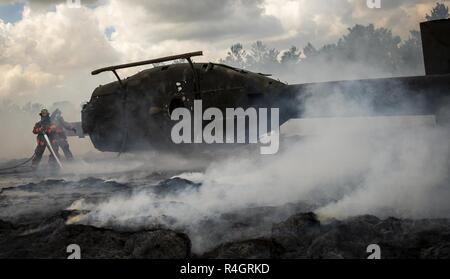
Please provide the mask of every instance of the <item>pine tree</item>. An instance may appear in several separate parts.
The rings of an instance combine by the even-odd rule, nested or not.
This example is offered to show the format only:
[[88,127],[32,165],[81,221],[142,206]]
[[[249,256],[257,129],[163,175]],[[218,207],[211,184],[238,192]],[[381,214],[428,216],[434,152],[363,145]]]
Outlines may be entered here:
[[429,21],[443,19],[447,19],[450,17],[449,10],[449,9],[445,4],[441,3],[436,3],[436,5],[431,11],[431,15],[426,14],[426,20]]

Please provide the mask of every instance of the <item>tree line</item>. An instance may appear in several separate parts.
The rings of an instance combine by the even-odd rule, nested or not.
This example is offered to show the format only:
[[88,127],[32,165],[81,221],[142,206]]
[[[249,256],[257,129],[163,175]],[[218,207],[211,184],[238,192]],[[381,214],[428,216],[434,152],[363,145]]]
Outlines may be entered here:
[[[423,65],[422,46],[420,32],[416,30],[412,30],[408,39],[404,40],[393,34],[391,30],[382,27],[378,28],[372,24],[364,25],[358,24],[350,28],[336,43],[325,45],[319,48],[308,42],[302,49],[292,45],[288,50],[282,51],[270,47],[261,41],[256,41],[247,50],[242,43],[232,44],[225,58],[219,59],[221,63],[258,72],[265,72],[269,71],[287,80],[298,82],[352,78],[366,78],[382,76],[394,76],[423,74]],[[449,18],[449,9],[444,3],[436,3],[435,7],[424,17],[429,21]]]

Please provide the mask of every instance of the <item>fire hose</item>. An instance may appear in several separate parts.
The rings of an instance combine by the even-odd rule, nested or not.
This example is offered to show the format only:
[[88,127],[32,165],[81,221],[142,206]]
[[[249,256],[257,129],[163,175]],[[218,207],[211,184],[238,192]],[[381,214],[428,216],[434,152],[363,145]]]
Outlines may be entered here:
[[5,168],[0,169],[0,173],[1,172],[9,170],[16,169],[26,164],[34,159],[35,155],[33,154],[30,158],[23,162],[17,165]]
[[[48,137],[46,133],[43,133],[44,138],[46,143],[46,145],[52,155],[55,159],[58,165],[62,170],[63,168],[63,167],[59,159],[59,158],[54,150]],[[0,172],[2,172],[19,168],[19,167],[23,166],[34,159],[35,158],[35,154],[33,154],[30,158],[25,161],[21,163],[10,167],[4,168],[0,168]]]
[[59,159],[59,158],[54,150],[48,137],[46,133],[43,134],[43,135],[46,142],[47,147],[56,161],[60,168],[63,169],[63,167]]

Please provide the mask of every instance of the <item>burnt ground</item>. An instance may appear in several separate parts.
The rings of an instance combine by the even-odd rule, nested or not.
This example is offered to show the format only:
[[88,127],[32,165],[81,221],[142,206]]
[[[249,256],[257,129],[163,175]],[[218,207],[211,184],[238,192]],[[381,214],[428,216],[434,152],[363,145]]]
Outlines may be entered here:
[[[83,199],[93,203],[97,203],[117,195],[132,195],[139,186],[96,178],[85,178],[71,181],[59,179],[28,183],[14,187],[3,188],[0,194],[0,258],[67,258],[66,247],[71,244],[80,245],[82,258],[147,258],[151,259],[174,258],[311,258],[316,259],[329,258],[338,259],[367,258],[367,245],[376,244],[381,247],[381,258],[418,258],[423,259],[450,258],[450,219],[434,219],[414,220],[390,218],[380,219],[374,216],[361,216],[340,220],[321,220],[313,213],[316,206],[304,202],[292,203],[280,206],[252,207],[222,213],[201,218],[194,226],[180,225],[169,216],[148,222],[145,226],[134,226],[116,225],[112,222],[100,226],[94,222],[74,222],[78,216],[89,216],[90,211],[80,211],[69,208],[77,200]],[[163,174],[153,175],[155,183],[145,188],[156,196],[166,198],[186,190],[195,191],[201,188],[201,184],[179,178],[169,178]],[[193,249],[193,243],[205,242],[204,249]]]

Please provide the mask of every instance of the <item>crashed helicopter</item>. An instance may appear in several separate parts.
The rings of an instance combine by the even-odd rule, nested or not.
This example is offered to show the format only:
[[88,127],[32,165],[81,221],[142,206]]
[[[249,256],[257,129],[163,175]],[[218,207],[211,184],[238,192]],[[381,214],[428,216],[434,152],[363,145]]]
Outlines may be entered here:
[[[194,63],[191,58],[202,55],[201,51],[103,68],[93,71],[92,75],[108,72],[112,72],[118,80],[95,89],[89,102],[83,106],[81,127],[84,134],[88,134],[96,150],[113,152],[134,152],[151,149],[162,150],[179,150],[197,148],[205,148],[206,144],[175,144],[171,138],[171,129],[175,123],[171,118],[172,112],[178,108],[185,108],[193,112],[195,101],[202,100],[203,110],[212,107],[219,108],[223,113],[228,108],[279,108],[279,117],[280,125],[292,119],[305,117],[304,102],[311,96],[328,96],[339,92],[349,99],[356,99],[364,97],[372,108],[370,112],[339,115],[331,111],[322,111],[306,117],[324,118],[329,117],[352,117],[414,115],[432,115],[439,124],[449,124],[448,107],[450,103],[450,19],[421,23],[421,30],[426,76],[373,79],[288,85],[263,74],[248,71],[217,63]],[[121,78],[117,71],[122,69],[177,60],[184,59],[187,63],[170,64],[162,65],[142,71],[125,79]],[[204,126],[209,121],[203,121]]]

